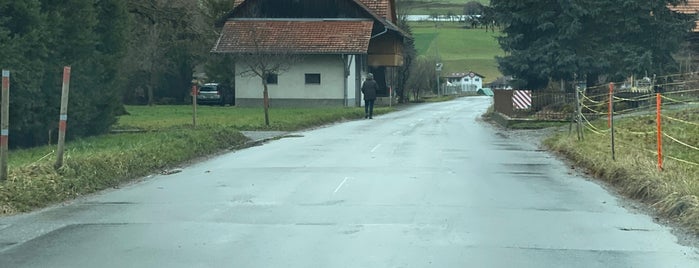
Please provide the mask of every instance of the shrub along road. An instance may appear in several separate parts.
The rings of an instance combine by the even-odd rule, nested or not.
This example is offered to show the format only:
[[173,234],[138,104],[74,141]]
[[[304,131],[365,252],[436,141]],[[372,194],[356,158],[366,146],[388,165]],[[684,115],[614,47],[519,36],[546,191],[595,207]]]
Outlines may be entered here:
[[297,132],[287,138],[271,141],[264,145],[226,154],[185,168],[180,173],[158,176],[127,187],[77,201],[73,204],[29,214],[0,219],[0,267],[410,267],[699,267],[696,249],[676,244],[677,239],[668,228],[654,222],[652,217],[627,210],[617,198],[595,183],[571,172],[564,163],[530,143],[523,143],[477,119],[490,106],[491,98],[476,97],[415,106],[369,120],[357,120],[313,130]]

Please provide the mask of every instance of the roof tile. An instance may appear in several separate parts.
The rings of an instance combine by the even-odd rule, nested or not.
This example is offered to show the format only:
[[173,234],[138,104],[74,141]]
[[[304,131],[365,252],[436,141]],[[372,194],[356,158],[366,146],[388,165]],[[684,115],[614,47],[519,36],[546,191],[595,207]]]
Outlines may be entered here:
[[390,9],[390,5],[389,0],[359,0],[359,2],[360,2],[369,8],[381,17],[388,19],[389,21],[393,21],[392,14]]
[[228,20],[225,25],[219,41],[212,51],[230,53],[248,53],[253,52],[309,54],[367,53],[373,21],[369,20],[261,20],[240,19],[242,20]]

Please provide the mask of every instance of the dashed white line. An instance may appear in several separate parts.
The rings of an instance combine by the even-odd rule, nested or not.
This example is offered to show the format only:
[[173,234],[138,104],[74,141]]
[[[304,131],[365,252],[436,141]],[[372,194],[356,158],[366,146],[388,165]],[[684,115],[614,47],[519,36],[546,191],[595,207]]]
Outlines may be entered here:
[[350,177],[345,177],[343,181],[338,185],[334,192],[334,194],[338,192],[347,181],[349,178]]
[[381,147],[381,144],[377,144],[371,151],[372,153],[376,151],[377,149]]

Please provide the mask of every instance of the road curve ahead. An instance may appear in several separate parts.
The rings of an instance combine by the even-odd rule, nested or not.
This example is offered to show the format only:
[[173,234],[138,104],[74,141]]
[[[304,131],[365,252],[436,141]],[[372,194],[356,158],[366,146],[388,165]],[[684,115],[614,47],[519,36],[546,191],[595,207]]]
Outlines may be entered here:
[[696,249],[680,245],[670,229],[655,223],[652,217],[624,209],[620,200],[595,183],[571,172],[559,159],[478,119],[492,103],[489,97],[469,97],[443,103],[423,104],[368,120],[357,120],[303,132],[259,146],[226,154],[185,168],[182,173],[155,176],[136,184],[90,197],[70,204],[30,214],[0,218],[0,267],[396,267],[699,267]]

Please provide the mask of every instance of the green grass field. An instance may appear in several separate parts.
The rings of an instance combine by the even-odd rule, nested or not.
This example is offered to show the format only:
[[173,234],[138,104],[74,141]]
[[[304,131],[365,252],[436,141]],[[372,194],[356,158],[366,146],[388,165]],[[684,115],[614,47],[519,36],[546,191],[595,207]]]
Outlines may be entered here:
[[438,54],[444,64],[444,69],[443,74],[455,72],[464,72],[473,71],[485,76],[485,82],[489,82],[494,80],[501,75],[494,57],[504,55],[497,42],[496,38],[499,34],[498,32],[486,31],[483,29],[463,29],[463,24],[455,23],[443,23],[436,27],[434,22],[415,22],[411,24],[415,45],[419,55],[430,57],[434,57]]
[[[464,5],[471,0],[436,0],[432,1],[405,1],[406,8],[408,9],[410,14],[422,15],[439,14],[443,14],[445,15],[450,13],[455,14],[462,14]],[[479,2],[484,5],[489,5],[490,0],[475,0]]]
[[[264,113],[262,108],[252,108],[209,106],[199,105],[197,111],[197,124],[201,126],[213,125],[229,127],[241,130],[270,130],[291,131],[346,119],[355,119],[360,118],[365,114],[362,107],[300,108],[273,108],[269,109],[270,117],[270,126],[264,126]],[[174,128],[191,127],[192,123],[192,107],[185,105],[162,105],[153,107],[143,106],[126,106],[129,115],[121,116],[117,124],[113,129],[134,129],[152,131]],[[381,114],[390,111],[390,107],[376,107],[375,114]]]

